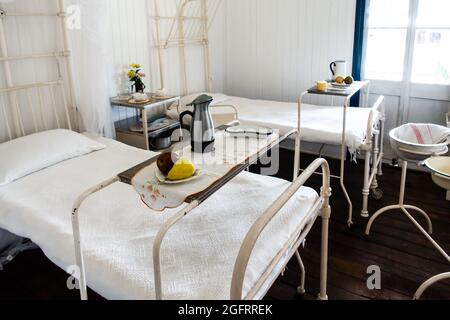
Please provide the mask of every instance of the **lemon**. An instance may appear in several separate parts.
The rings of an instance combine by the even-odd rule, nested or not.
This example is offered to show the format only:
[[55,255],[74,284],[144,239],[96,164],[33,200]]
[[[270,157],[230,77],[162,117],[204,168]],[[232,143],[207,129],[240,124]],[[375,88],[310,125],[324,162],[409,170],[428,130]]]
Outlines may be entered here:
[[339,76],[337,77],[336,77],[335,81],[337,82],[335,83],[342,84],[343,84],[345,80],[344,77],[340,76]]
[[187,179],[191,177],[195,174],[196,170],[196,169],[193,163],[188,159],[183,157],[176,162],[173,167],[170,171],[167,177],[167,179],[173,181],[177,181]]

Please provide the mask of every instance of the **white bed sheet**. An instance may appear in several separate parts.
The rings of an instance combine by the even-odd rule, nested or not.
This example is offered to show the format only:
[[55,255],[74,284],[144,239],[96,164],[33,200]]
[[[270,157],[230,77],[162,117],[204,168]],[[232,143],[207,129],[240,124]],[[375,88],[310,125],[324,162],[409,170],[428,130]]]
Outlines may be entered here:
[[[162,265],[163,293],[165,299],[228,299],[232,272],[236,257],[244,236],[253,222],[290,183],[283,180],[243,173],[189,215],[169,233],[162,247]],[[114,141],[98,138],[100,142],[108,145],[106,149],[58,164],[0,188],[0,227],[14,233],[31,239],[40,246],[49,259],[64,270],[75,263],[70,214],[71,207],[76,197],[88,188],[155,155]],[[86,200],[81,209],[81,229],[87,273],[88,286],[107,299],[154,299],[152,252],[153,240],[160,226],[176,210],[167,210],[164,214],[152,212],[145,206],[130,186],[118,183]],[[275,253],[301,223],[309,222],[312,217],[306,214],[318,196],[314,189],[302,188],[295,198],[291,200],[273,224],[264,232],[251,259],[245,282],[245,293],[249,291]]]
[[[281,102],[262,100],[257,100],[234,97],[223,103],[236,106],[239,112],[239,120],[243,124],[267,126],[279,130],[282,135],[294,129],[297,129],[297,121],[298,107],[297,103]],[[335,145],[341,145],[342,139],[343,115],[343,107],[333,106],[322,106],[306,104],[302,104],[302,120],[301,124],[302,136],[302,141]],[[346,145],[352,154],[361,147],[366,138],[368,121],[371,110],[370,108],[349,108],[347,114]]]

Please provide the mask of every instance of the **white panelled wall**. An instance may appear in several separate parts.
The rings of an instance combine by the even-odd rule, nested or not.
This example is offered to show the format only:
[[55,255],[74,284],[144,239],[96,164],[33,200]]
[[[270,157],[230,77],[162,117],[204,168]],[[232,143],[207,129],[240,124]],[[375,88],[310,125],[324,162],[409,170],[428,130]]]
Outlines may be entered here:
[[353,49],[356,0],[349,0],[224,0],[226,24],[224,43],[225,57],[225,91],[229,94],[255,98],[271,99],[282,101],[297,101],[300,91],[312,86],[316,80],[324,80],[330,78],[329,65],[331,61],[344,59],[348,61],[350,74]]

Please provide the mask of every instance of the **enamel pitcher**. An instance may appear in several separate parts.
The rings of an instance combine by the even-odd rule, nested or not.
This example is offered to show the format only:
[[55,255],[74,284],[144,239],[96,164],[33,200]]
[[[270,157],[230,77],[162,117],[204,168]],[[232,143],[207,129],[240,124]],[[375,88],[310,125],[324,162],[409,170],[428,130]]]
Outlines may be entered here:
[[347,61],[343,60],[337,60],[339,61],[335,61],[330,64],[330,69],[332,73],[332,80],[335,81],[338,76],[346,77],[348,76],[347,71]]
[[214,151],[215,135],[215,128],[210,110],[210,105],[213,100],[213,98],[207,95],[201,95],[195,99],[192,103],[186,106],[193,106],[193,112],[187,111],[180,114],[180,122],[182,127],[184,127],[183,122],[184,117],[188,115],[192,117],[192,121],[190,130],[191,136],[191,143],[192,151],[196,153],[206,153]]

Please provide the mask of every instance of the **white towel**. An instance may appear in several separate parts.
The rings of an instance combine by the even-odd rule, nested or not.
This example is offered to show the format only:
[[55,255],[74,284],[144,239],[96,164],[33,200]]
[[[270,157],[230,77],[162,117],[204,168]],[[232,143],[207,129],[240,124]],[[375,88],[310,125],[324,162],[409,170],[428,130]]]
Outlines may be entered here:
[[444,143],[450,138],[450,129],[442,126],[431,124],[417,124],[411,123],[403,126],[399,128],[397,132],[398,138],[406,142],[414,144],[425,145],[432,145]]

